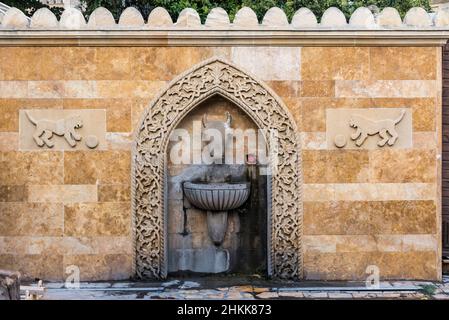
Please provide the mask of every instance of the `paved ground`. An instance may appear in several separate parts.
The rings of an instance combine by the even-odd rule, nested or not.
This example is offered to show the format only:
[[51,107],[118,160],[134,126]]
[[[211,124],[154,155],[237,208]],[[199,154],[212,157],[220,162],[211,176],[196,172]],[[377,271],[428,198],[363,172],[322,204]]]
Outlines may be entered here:
[[449,276],[444,276],[443,282],[389,281],[381,282],[379,288],[366,288],[363,283],[351,282],[312,282],[308,281],[296,282],[284,282],[245,278],[220,278],[214,279],[208,278],[188,279],[173,279],[163,282],[109,282],[81,283],[79,289],[66,289],[63,283],[44,283],[47,289],[43,298],[51,300],[60,299],[95,299],[99,300],[136,299],[212,299],[220,300],[227,299],[363,299],[449,299]]

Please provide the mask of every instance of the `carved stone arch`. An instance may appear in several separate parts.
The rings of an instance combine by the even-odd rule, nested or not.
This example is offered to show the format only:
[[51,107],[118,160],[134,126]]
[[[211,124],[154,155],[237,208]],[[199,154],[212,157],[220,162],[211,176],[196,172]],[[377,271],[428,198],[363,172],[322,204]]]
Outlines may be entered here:
[[166,231],[164,194],[166,158],[169,136],[179,123],[191,110],[210,97],[218,94],[233,102],[250,116],[260,128],[265,130],[267,143],[270,153],[274,154],[274,143],[270,143],[269,132],[276,132],[276,160],[271,162],[271,198],[268,202],[271,207],[269,229],[268,268],[274,277],[295,279],[302,277],[302,178],[300,145],[297,128],[287,108],[271,89],[263,83],[234,65],[217,58],[213,58],[195,66],[172,81],[165,90],[156,97],[145,111],[136,130],[132,160],[132,204],[134,247],[134,273],[139,278],[165,278],[167,273],[166,262]]

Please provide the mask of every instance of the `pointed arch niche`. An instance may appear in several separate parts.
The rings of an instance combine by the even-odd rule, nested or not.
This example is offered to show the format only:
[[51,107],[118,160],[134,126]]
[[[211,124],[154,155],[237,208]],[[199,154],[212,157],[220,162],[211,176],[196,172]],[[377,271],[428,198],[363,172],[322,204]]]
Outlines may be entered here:
[[[302,179],[300,145],[296,126],[287,108],[269,87],[234,65],[220,59],[214,58],[195,66],[172,81],[165,90],[156,97],[145,111],[136,130],[132,161],[132,203],[134,247],[134,271],[137,278],[165,278],[167,274],[167,258],[166,193],[165,186],[166,178],[167,148],[171,132],[190,111],[207,99],[215,95],[219,95],[231,101],[245,112],[267,134],[266,139],[269,151],[272,155],[270,184],[268,228],[268,266],[269,274],[275,277],[293,279],[302,278]],[[268,132],[276,132],[276,147],[269,141]]]

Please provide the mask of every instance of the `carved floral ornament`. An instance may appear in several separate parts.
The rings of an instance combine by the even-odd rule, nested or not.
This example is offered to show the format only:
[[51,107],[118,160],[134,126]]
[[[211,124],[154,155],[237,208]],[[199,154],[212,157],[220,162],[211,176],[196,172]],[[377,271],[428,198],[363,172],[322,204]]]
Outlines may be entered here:
[[[164,187],[166,162],[166,151],[170,134],[177,125],[191,110],[211,96],[218,94],[232,101],[246,112],[261,129],[277,131],[277,160],[272,162],[271,191],[270,229],[271,238],[269,252],[269,269],[273,276],[283,278],[302,278],[302,179],[300,149],[300,144],[296,134],[296,126],[287,109],[269,88],[251,76],[229,63],[219,59],[211,59],[193,68],[176,79],[151,103],[150,107],[146,109],[136,133],[133,155],[132,181],[134,250],[135,258],[135,275],[140,278],[164,278],[167,272],[166,261]],[[266,137],[268,147],[270,148],[269,138]]]

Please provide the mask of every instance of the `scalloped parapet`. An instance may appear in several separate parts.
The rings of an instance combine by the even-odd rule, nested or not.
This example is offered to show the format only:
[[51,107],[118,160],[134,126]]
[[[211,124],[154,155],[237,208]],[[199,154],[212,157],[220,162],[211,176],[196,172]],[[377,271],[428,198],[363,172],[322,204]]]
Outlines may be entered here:
[[0,25],[0,29],[55,29],[76,30],[85,29],[90,30],[151,29],[206,29],[217,28],[221,30],[243,30],[247,29],[276,30],[298,30],[302,29],[345,30],[400,30],[433,29],[442,30],[449,29],[449,12],[443,10],[430,14],[420,7],[411,8],[402,20],[397,10],[391,7],[387,7],[373,13],[371,9],[366,7],[357,8],[348,20],[341,10],[335,7],[327,8],[321,17],[317,17],[310,9],[305,7],[297,10],[289,23],[286,13],[278,7],[269,8],[260,23],[256,14],[250,7],[242,7],[236,14],[231,23],[228,12],[219,7],[213,8],[207,16],[203,25],[197,10],[190,8],[182,9],[175,23],[166,8],[158,7],[153,9],[149,15],[146,23],[141,13],[135,7],[128,7],[121,14],[117,24],[111,12],[101,6],[91,13],[87,23],[81,11],[71,8],[65,10],[58,21],[53,13],[46,8],[38,9],[30,19],[17,8],[11,8],[6,12]]

